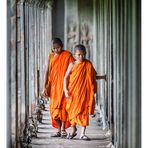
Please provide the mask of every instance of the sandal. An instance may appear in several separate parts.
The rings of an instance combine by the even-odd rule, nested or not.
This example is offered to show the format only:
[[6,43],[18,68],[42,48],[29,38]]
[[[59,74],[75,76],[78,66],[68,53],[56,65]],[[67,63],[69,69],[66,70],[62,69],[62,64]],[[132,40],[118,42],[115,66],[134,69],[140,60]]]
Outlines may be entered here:
[[77,128],[75,126],[75,129],[72,133],[72,134],[69,133],[67,137],[67,139],[72,139],[77,135],[76,131],[77,133]]
[[56,132],[53,136],[52,134],[51,137],[61,137],[61,133],[60,132]]
[[90,138],[85,135],[82,136],[78,139],[82,140],[86,140],[87,141],[92,140]]
[[61,138],[66,138],[67,136],[67,132],[64,130],[62,130],[61,133]]
[[76,133],[72,134],[71,136],[70,132],[67,137],[67,139],[72,139],[78,134]]

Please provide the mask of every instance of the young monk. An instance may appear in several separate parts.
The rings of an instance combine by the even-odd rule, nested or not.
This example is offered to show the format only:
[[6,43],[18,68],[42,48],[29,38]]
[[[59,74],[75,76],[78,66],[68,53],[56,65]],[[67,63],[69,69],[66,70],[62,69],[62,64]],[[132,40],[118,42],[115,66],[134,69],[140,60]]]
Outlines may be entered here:
[[67,138],[71,139],[77,135],[76,131],[77,131],[76,125],[78,124],[78,125],[82,126],[80,137],[80,139],[85,140],[90,140],[86,135],[85,133],[86,127],[89,123],[89,114],[94,114],[95,102],[94,95],[96,92],[96,79],[103,78],[103,79],[106,77],[96,77],[96,72],[92,64],[89,60],[85,59],[86,51],[85,47],[82,45],[76,45],[74,51],[75,61],[69,64],[69,65],[64,78],[64,92],[67,99],[66,108],[66,109],[68,113],[68,119],[70,122],[72,126],[72,133]]
[[52,51],[49,55],[48,64],[45,77],[44,87],[43,94],[48,97],[50,97],[50,105],[49,110],[50,108],[50,114],[52,122],[52,126],[58,129],[58,131],[51,137],[66,137],[67,135],[67,131],[66,133],[65,128],[67,128],[71,125],[65,122],[67,117],[65,109],[65,105],[66,101],[64,96],[63,87],[63,81],[65,73],[69,64],[70,63],[74,61],[72,54],[69,51],[63,50],[63,45],[62,41],[58,38],[56,38],[52,40]]

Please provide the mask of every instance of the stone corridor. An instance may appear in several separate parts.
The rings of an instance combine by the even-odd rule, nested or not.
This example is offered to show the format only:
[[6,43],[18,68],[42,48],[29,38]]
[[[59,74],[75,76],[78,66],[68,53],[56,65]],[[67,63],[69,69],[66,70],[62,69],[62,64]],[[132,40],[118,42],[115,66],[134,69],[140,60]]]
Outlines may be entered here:
[[[141,1],[139,0],[53,0],[8,0],[7,3],[7,130],[7,148],[27,148],[22,146],[29,143],[31,147],[36,148],[52,148],[56,147],[61,148],[69,147],[92,148],[96,148],[111,147],[111,140],[115,148],[141,148]],[[96,70],[98,76],[107,75],[106,81],[102,80],[97,80],[96,109],[98,113],[93,119],[90,115],[90,125],[87,129],[87,134],[91,139],[91,141],[79,141],[79,135],[72,140],[57,138],[50,138],[51,134],[57,131],[51,125],[49,118],[49,110],[43,111],[43,121],[38,126],[37,138],[29,136],[31,130],[35,130],[33,126],[28,127],[28,123],[31,119],[38,105],[40,94],[43,90],[44,77],[49,54],[52,50],[51,41],[54,37],[59,37],[62,41],[64,45],[63,49],[71,51],[73,54],[73,49],[76,44],[82,44],[86,47],[87,53],[87,57],[92,63]],[[48,109],[47,105],[46,103],[46,109]]]

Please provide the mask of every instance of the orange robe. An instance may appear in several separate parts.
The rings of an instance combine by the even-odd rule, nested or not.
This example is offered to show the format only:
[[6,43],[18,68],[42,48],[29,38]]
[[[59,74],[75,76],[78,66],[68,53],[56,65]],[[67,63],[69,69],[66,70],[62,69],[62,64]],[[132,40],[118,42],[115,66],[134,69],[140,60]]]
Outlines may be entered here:
[[[74,60],[71,53],[68,51],[62,50],[62,52],[54,57],[51,54],[51,61],[49,58],[49,70],[50,72],[48,78],[48,86],[46,87],[48,90],[48,95],[50,98],[50,107],[49,105],[51,120],[52,118],[52,123],[53,127],[57,128],[56,119],[60,118],[59,119],[64,122],[67,121],[67,114],[65,109],[66,105],[66,101],[64,96],[63,87],[63,82],[65,73],[69,64],[70,63],[74,61]],[[67,122],[65,124],[66,129],[67,128],[71,125]]]
[[72,125],[78,124],[82,126],[87,126],[89,117],[88,114],[94,114],[95,103],[94,94],[96,91],[96,72],[92,65],[90,61],[85,59],[85,60],[78,64],[74,65],[72,69],[69,77],[68,86],[69,93],[70,99],[69,97],[66,101],[66,109],[68,113],[68,119]]

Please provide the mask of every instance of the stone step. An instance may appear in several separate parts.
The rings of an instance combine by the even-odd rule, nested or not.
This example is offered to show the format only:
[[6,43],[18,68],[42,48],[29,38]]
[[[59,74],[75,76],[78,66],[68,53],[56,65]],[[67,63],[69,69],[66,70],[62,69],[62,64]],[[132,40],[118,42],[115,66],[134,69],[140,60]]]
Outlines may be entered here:
[[[32,148],[110,148],[112,147],[111,138],[111,133],[110,131],[102,130],[98,125],[98,123],[96,117],[92,118],[90,115],[89,120],[89,125],[86,130],[86,135],[92,140],[88,141],[81,140],[79,139],[81,127],[79,126],[77,126],[77,136],[70,140],[68,139],[51,137],[56,131],[56,129],[52,127],[50,118],[49,113],[48,107],[46,104],[46,109],[47,110],[43,111],[43,117],[42,124],[41,122],[38,126],[38,129],[37,138],[33,137],[32,140],[31,144]],[[68,134],[69,133],[71,132],[71,128],[69,128],[66,130]]]

